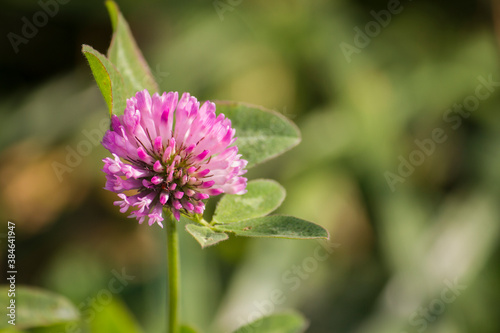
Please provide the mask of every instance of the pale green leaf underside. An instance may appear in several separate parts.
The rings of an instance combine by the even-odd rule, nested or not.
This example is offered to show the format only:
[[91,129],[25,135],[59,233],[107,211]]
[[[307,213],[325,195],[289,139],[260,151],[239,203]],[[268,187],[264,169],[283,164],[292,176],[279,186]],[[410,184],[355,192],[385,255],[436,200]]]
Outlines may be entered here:
[[301,139],[299,130],[293,123],[279,113],[259,107],[242,103],[219,101],[217,103],[217,113],[222,113],[231,120],[233,128],[236,128],[236,133],[238,150],[244,159],[248,161],[248,168],[277,156],[297,145]]
[[108,9],[114,31],[111,43],[108,52],[108,58],[117,68],[123,77],[124,83],[128,90],[134,93],[146,89],[152,94],[159,91],[158,85],[153,77],[152,73],[134,39],[128,24],[114,1],[106,1],[106,5]]
[[[16,328],[24,329],[34,327],[49,326],[66,322],[75,321],[79,319],[79,313],[76,307],[68,300],[64,297],[55,293],[36,288],[24,286],[16,286],[15,296],[16,314]],[[3,307],[3,317],[0,323],[0,329],[12,326],[7,323],[8,318],[5,314],[6,308],[10,303],[10,299],[8,295],[9,286],[0,286],[0,303]]]
[[302,315],[292,312],[287,313],[274,314],[257,320],[242,327],[236,330],[234,333],[243,333],[247,332],[258,333],[301,333],[305,331],[308,326],[308,322]]
[[200,244],[203,248],[214,245],[229,238],[228,235],[223,232],[215,231],[207,227],[199,225],[191,224],[187,224],[186,229]]
[[327,230],[317,224],[294,217],[290,216],[277,215],[273,215],[227,224],[215,224],[216,231],[231,232],[239,236],[252,237],[266,237],[277,238],[300,239],[310,239],[321,238],[328,239],[329,237]]
[[88,61],[94,77],[109,109],[110,114],[116,114],[123,113],[126,104],[126,100],[131,92],[126,89],[123,79],[116,67],[102,54],[91,47],[87,45],[82,45],[82,51]]
[[286,191],[280,184],[273,180],[260,179],[251,181],[247,184],[247,193],[243,195],[224,195],[219,202],[212,220],[221,223],[230,223],[263,216],[267,215],[279,207],[283,201],[286,195]]

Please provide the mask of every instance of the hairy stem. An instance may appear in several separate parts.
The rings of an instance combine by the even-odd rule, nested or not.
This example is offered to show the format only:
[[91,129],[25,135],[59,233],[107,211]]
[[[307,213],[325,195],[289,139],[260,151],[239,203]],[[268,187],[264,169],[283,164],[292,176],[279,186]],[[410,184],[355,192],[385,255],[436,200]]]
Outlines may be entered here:
[[170,216],[166,220],[167,244],[168,272],[168,289],[169,295],[168,318],[168,333],[179,333],[179,313],[180,285],[179,287],[180,277],[179,252],[179,247],[177,227],[177,222],[171,214],[167,214]]

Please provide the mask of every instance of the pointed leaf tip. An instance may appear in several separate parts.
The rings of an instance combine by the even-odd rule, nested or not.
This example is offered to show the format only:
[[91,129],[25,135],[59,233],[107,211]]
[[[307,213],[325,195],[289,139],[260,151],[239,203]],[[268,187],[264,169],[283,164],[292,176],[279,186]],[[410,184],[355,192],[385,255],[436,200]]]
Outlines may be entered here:
[[118,6],[114,1],[108,0],[105,3],[106,7],[107,7],[110,18],[112,25],[113,31],[115,31],[117,26],[118,16],[119,10]]
[[113,34],[111,43],[107,55],[108,59],[112,62],[121,73],[125,84],[128,90],[135,92],[146,89],[152,94],[159,91],[158,85],[134,38],[128,23],[121,13],[117,4],[113,1],[107,1],[106,6],[108,10],[113,28]]

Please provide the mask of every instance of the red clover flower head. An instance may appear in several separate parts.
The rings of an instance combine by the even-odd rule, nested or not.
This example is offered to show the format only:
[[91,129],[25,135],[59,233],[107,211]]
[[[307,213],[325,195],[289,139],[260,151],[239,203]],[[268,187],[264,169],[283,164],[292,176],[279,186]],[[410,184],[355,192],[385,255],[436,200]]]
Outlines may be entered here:
[[150,95],[148,90],[137,92],[135,97],[128,99],[124,114],[120,116],[113,115],[111,119],[111,128],[104,135],[102,145],[114,155],[103,160],[107,180],[105,189],[118,193],[120,200],[113,203],[120,206],[120,212],[124,213],[130,208],[134,208],[129,217],[134,217],[142,224],[147,217],[150,225],[157,223],[162,226],[164,208],[168,209],[178,221],[182,212],[187,215],[202,214],[205,208],[204,200],[222,193],[237,194],[245,194],[247,179],[240,176],[246,173],[247,160],[241,159],[237,146],[232,145],[235,141],[235,131],[231,126],[231,121],[222,114],[216,115],[215,104],[208,101],[201,106],[197,99],[188,93],[184,93],[179,101],[177,92]]

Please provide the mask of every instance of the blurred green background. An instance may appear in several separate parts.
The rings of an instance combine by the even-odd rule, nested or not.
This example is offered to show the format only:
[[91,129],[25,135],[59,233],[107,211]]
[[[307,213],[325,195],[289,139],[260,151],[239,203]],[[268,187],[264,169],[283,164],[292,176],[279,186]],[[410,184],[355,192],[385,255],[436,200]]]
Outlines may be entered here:
[[[330,246],[313,241],[231,239],[203,252],[192,238],[182,232],[182,320],[207,332],[224,333],[270,310],[297,308],[310,319],[310,333],[432,333],[499,333],[498,309],[500,305],[499,234],[500,165],[499,60],[496,30],[500,29],[500,8],[487,1],[402,1],[393,13],[386,10],[396,1],[361,0],[271,1],[234,0],[177,2],[121,0],[119,4],[163,91],[189,91],[201,100],[237,100],[276,109],[297,123],[304,137],[300,146],[280,157],[249,171],[248,178],[274,178],[284,185],[289,195],[279,212],[317,222],[331,231]],[[111,28],[103,1],[60,1],[57,12],[15,51],[7,34],[23,35],[24,16],[29,22],[43,7],[36,1],[2,0],[0,19],[0,201],[1,279],[5,282],[7,221],[16,222],[18,283],[41,287],[64,295],[82,310],[86,329],[95,332],[137,332],[136,325],[147,333],[162,332],[165,317],[165,231],[129,220],[112,203],[116,196],[102,189],[105,182],[101,159],[109,154],[97,143],[109,114],[80,49],[84,42],[104,53],[110,41]],[[110,282],[121,271],[129,275],[118,292],[110,292]],[[71,332],[65,325],[32,332]],[[472,112],[457,111],[463,103]],[[277,300],[272,295],[277,289],[283,295]],[[437,130],[441,139],[430,141]]]

